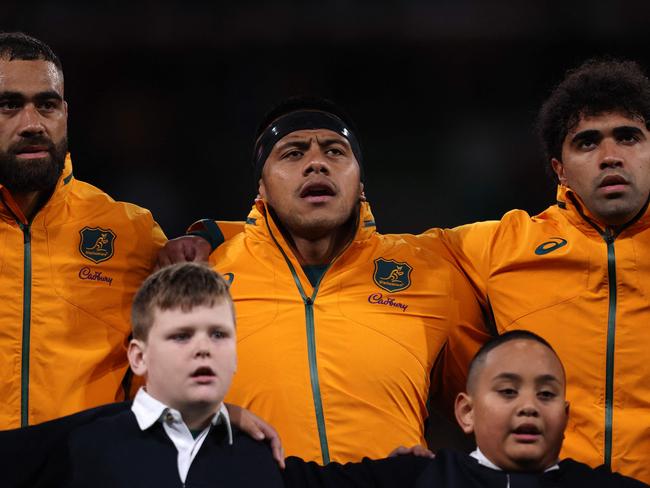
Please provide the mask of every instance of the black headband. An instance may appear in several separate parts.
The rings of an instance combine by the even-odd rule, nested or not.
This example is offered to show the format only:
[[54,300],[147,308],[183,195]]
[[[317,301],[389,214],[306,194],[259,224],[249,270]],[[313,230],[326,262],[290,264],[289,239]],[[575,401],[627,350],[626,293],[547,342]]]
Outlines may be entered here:
[[253,162],[255,185],[259,181],[265,163],[275,144],[286,135],[299,130],[318,129],[327,129],[337,133],[346,138],[359,165],[362,182],[364,177],[360,145],[355,135],[341,119],[335,115],[328,112],[313,110],[302,110],[292,112],[282,116],[272,122],[262,133],[256,141]]

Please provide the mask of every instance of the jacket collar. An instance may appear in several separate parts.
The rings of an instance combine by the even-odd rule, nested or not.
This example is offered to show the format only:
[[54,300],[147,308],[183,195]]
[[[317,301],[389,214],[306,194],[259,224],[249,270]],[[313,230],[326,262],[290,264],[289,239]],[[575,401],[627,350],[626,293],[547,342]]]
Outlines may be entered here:
[[[64,203],[67,195],[70,190],[70,183],[73,178],[73,172],[70,154],[66,155],[63,171],[50,198],[37,213],[33,220],[35,220],[46,213],[58,207]],[[27,219],[23,214],[10,192],[6,187],[0,185],[0,195],[3,205],[0,205],[0,215],[4,220],[13,221],[17,221],[25,225],[29,223]]]
[[590,233],[596,232],[603,236],[608,232],[615,236],[628,229],[639,230],[650,226],[650,213],[647,202],[639,214],[628,223],[618,229],[608,228],[605,224],[601,223],[598,219],[586,206],[580,197],[572,190],[568,187],[563,185],[558,185],[557,192],[557,205],[564,212],[562,212],[571,223],[582,230]]
[[[278,248],[289,268],[303,300],[315,299],[320,282],[315,287],[311,284],[304,271],[281,232],[268,209],[267,203],[261,199],[256,201],[246,221],[245,232],[247,236],[254,240],[271,242]],[[330,264],[328,268],[334,265],[355,246],[362,245],[376,232],[375,223],[368,202],[361,202],[356,231],[351,243]]]

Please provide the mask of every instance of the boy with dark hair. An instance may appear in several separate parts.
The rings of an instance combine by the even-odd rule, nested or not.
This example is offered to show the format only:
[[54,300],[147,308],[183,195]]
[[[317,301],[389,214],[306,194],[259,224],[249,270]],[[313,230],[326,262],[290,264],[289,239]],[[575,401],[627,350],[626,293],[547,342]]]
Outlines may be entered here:
[[644,483],[610,472],[604,465],[594,469],[571,459],[558,460],[569,412],[569,404],[565,398],[565,373],[560,359],[546,340],[528,330],[514,330],[493,338],[481,348],[470,364],[467,391],[458,395],[455,406],[456,418],[464,432],[475,436],[477,447],[471,454],[442,449],[433,460],[406,456],[376,461],[365,460],[357,465],[350,464],[343,466],[333,463],[320,470],[313,469],[313,465],[302,466],[290,457],[287,461],[287,473],[292,476],[296,470],[313,486],[362,487],[380,486],[385,488],[464,487],[500,488],[537,487],[644,487]]

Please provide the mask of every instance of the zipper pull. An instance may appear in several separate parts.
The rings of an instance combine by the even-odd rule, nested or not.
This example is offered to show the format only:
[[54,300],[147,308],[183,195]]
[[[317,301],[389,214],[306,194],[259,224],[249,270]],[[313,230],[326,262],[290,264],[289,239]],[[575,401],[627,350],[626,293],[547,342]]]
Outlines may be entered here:
[[605,230],[604,240],[605,240],[607,244],[611,244],[614,242],[615,238],[614,234],[609,226]]

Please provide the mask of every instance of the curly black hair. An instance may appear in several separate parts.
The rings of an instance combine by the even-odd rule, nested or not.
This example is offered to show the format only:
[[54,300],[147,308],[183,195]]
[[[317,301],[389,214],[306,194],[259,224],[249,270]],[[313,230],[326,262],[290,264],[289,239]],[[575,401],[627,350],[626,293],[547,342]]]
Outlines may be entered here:
[[583,115],[591,116],[614,111],[641,118],[650,129],[650,81],[637,62],[607,58],[596,58],[588,60],[578,67],[567,72],[565,78],[552,92],[539,111],[537,122],[537,132],[543,148],[546,163],[553,158],[561,160],[561,151],[563,142],[569,131],[576,127]]
[[24,60],[28,61],[37,60],[42,60],[52,62],[61,73],[62,71],[62,64],[58,57],[48,45],[37,39],[21,32],[2,32],[0,35],[0,59],[10,60]]

